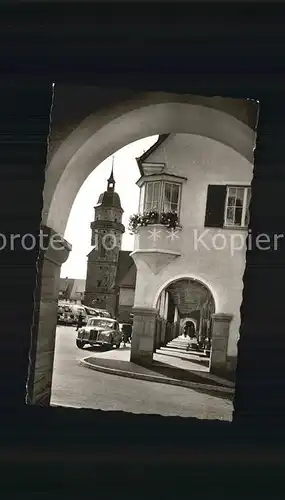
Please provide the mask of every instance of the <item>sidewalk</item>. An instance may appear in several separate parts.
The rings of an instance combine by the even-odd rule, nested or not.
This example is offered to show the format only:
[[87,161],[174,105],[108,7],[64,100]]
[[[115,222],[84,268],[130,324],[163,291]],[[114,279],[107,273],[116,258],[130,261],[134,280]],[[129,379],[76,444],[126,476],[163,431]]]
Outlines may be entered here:
[[106,351],[90,349],[86,349],[89,355],[83,358],[80,362],[81,365],[94,370],[106,373],[155,382],[180,386],[187,387],[201,391],[214,393],[220,397],[232,398],[234,391],[234,383],[213,375],[208,372],[209,360],[203,353],[199,353],[193,349],[187,351],[187,346],[190,340],[183,337],[179,337],[155,352],[153,364],[148,368],[136,364],[129,361],[130,357],[130,345],[124,348],[122,344],[120,349],[114,349]]

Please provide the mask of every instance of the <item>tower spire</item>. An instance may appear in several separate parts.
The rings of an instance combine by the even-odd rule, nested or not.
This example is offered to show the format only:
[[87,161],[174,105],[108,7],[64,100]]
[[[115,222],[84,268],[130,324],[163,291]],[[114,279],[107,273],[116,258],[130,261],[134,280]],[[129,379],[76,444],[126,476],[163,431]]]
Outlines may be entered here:
[[110,191],[114,191],[115,187],[115,182],[113,173],[114,167],[114,156],[113,154],[112,161],[112,167],[110,176],[108,180],[108,185],[107,190]]

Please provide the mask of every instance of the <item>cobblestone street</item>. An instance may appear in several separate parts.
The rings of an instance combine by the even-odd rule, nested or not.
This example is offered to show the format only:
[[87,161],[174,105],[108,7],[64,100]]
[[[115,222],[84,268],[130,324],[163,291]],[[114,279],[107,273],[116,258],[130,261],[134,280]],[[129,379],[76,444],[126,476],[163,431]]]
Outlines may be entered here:
[[84,357],[92,354],[92,349],[79,350],[75,344],[76,332],[74,327],[58,326],[57,331],[51,404],[67,406],[108,410],[117,410],[135,413],[147,413],[168,416],[194,417],[202,419],[213,419],[232,420],[232,405],[231,401],[198,392],[192,389],[162,384],[154,382],[137,380],[99,372],[87,369],[79,365],[79,361]]

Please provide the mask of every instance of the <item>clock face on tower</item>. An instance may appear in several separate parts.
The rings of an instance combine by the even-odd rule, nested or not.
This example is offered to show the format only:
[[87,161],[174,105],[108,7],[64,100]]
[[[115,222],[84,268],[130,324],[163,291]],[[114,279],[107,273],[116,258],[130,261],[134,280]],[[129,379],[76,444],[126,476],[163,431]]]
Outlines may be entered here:
[[111,233],[104,234],[101,240],[101,256],[112,260],[117,259],[118,255],[119,247],[117,240],[117,236],[116,235]]
[[115,241],[114,243],[114,238],[110,235],[106,235],[104,238],[105,249],[107,250],[111,250],[113,249],[115,245],[114,246]]

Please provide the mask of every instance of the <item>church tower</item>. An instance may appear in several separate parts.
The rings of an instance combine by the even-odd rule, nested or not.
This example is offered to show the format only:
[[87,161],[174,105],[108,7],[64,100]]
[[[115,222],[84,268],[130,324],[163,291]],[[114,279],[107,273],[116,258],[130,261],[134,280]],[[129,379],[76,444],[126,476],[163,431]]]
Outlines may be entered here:
[[113,171],[114,161],[114,157],[113,160],[111,174],[107,182],[107,190],[99,196],[98,202],[94,209],[94,219],[90,225],[92,233],[91,238],[91,245],[94,247],[88,255],[88,259],[86,283],[84,301],[85,305],[106,309],[113,316],[115,316],[118,303],[118,298],[119,291],[116,286],[116,279],[119,257],[119,253],[121,249],[122,238],[125,228],[122,222],[123,211],[119,196],[115,191],[115,183]]

